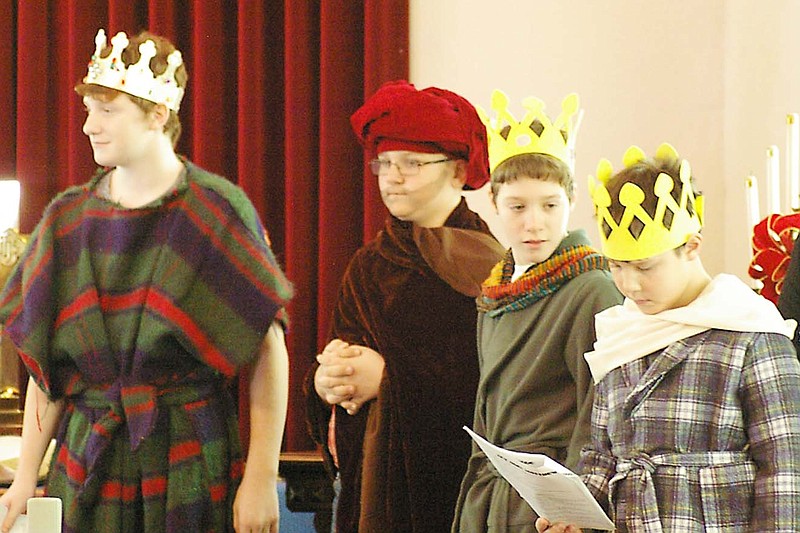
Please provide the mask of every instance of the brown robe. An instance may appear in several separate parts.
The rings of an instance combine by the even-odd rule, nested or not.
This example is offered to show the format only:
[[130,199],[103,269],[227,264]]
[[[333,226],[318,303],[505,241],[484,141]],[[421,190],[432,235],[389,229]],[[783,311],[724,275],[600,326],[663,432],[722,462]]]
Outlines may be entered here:
[[[470,437],[460,428],[471,423],[478,376],[475,297],[479,291],[479,283],[502,255],[502,247],[490,235],[487,225],[462,201],[445,223],[445,229],[422,230],[392,217],[375,240],[362,247],[351,260],[341,285],[330,337],[373,348],[385,358],[385,369],[377,398],[353,416],[336,407],[336,443],[342,489],[337,512],[337,532],[428,532],[449,530],[460,482],[470,453]],[[315,364],[306,377],[309,422],[313,437],[327,450],[327,431],[331,408],[314,393]],[[460,280],[450,279],[449,284],[433,269],[444,270],[449,261],[449,272],[461,272]],[[469,288],[469,296],[452,287]]]

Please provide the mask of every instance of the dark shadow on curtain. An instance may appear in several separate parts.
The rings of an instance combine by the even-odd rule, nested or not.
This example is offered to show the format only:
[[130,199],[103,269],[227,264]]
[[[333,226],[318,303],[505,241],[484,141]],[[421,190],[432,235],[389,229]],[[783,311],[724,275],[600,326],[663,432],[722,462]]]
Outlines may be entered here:
[[51,197],[66,187],[87,181],[95,169],[89,144],[81,131],[84,114],[81,101],[71,88],[84,74],[98,28],[133,33],[146,28],[170,38],[182,52],[191,78],[180,114],[184,131],[178,150],[200,165],[239,184],[250,197],[267,225],[275,252],[296,287],[296,296],[290,307],[291,327],[287,340],[290,353],[290,402],[284,449],[292,452],[313,447],[305,432],[301,384],[304,373],[326,337],[330,313],[346,262],[359,245],[374,236],[385,215],[374,181],[364,170],[362,153],[349,127],[349,116],[382,82],[408,77],[408,0],[316,0],[283,2],[175,0],[82,0],[78,2],[0,0],[0,92],[0,178],[16,176],[22,183],[21,231],[30,233]]

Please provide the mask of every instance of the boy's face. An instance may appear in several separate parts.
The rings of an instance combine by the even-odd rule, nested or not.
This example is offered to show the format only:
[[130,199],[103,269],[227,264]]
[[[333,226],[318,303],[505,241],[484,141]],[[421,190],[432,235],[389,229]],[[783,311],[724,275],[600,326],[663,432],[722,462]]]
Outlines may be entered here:
[[690,260],[686,254],[686,248],[670,250],[643,260],[633,261],[619,261],[609,260],[609,266],[616,286],[625,297],[633,301],[644,314],[650,315],[688,305],[696,295],[691,292],[690,282],[693,278],[694,271]]
[[[447,159],[447,155],[439,154],[420,153],[405,151],[388,151],[379,153],[377,159],[391,164],[378,177],[379,189],[384,203],[391,214],[401,220],[412,222],[423,227],[432,227],[441,226],[453,209],[454,205],[460,198],[463,184],[456,174],[456,162],[451,160],[433,164],[426,163]],[[405,169],[403,174],[399,168]],[[417,168],[418,163],[424,164]]]
[[519,176],[514,180],[500,185],[496,195],[493,199],[505,234],[509,240],[515,264],[520,265],[535,264],[544,261],[550,257],[566,235],[570,211],[572,206],[563,187],[558,182],[535,179],[526,176]]
[[148,115],[125,94],[120,95],[108,101],[86,95],[83,100],[87,115],[83,125],[83,132],[89,137],[95,160],[98,165],[113,167],[130,165],[139,158],[147,155],[149,151],[148,139],[152,137],[153,127]]

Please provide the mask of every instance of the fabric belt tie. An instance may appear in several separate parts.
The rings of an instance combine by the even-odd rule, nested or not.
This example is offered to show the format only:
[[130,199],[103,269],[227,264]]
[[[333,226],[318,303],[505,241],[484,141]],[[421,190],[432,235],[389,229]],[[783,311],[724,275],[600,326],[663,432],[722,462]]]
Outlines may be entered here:
[[649,456],[645,453],[632,457],[618,460],[616,467],[616,472],[609,482],[609,496],[615,493],[617,483],[627,478],[634,479],[639,486],[634,492],[636,496],[635,506],[641,511],[644,531],[655,533],[661,533],[662,531],[654,485],[652,477],[656,470],[656,466],[660,456]]
[[636,495],[633,504],[641,513],[641,530],[650,533],[663,533],[653,478],[659,466],[702,467],[735,463],[745,460],[750,456],[745,452],[712,451],[712,452],[656,454],[652,456],[642,453],[630,457],[617,459],[616,472],[609,482],[609,508],[613,510],[612,498],[615,493],[617,483],[626,479],[631,479],[638,484],[637,490],[633,491]]
[[476,469],[474,481],[482,481],[485,486],[491,486],[490,504],[486,518],[487,525],[498,524],[507,524],[509,515],[508,502],[510,497],[511,485],[507,482],[505,482],[503,477],[482,451],[472,455],[471,460],[476,459],[480,462]]
[[138,385],[124,386],[118,382],[106,389],[85,389],[73,399],[77,409],[107,409],[105,413],[94,423],[88,436],[83,456],[73,458],[82,468],[85,475],[78,497],[83,505],[94,501],[101,482],[96,473],[117,431],[125,424],[128,430],[131,451],[135,452],[141,444],[153,431],[158,415],[158,407],[183,405],[210,397],[216,389],[211,383],[192,383],[176,387],[161,389],[152,385]]

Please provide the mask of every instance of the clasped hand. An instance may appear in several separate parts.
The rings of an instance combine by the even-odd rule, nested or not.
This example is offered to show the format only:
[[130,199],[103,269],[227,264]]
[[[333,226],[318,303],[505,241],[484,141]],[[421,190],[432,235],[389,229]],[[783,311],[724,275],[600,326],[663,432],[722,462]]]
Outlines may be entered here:
[[319,366],[315,374],[314,384],[318,395],[330,405],[339,405],[352,415],[358,412],[365,403],[377,397],[385,365],[383,357],[376,351],[365,346],[349,344],[339,339],[334,339],[328,343],[322,353],[316,356]]

